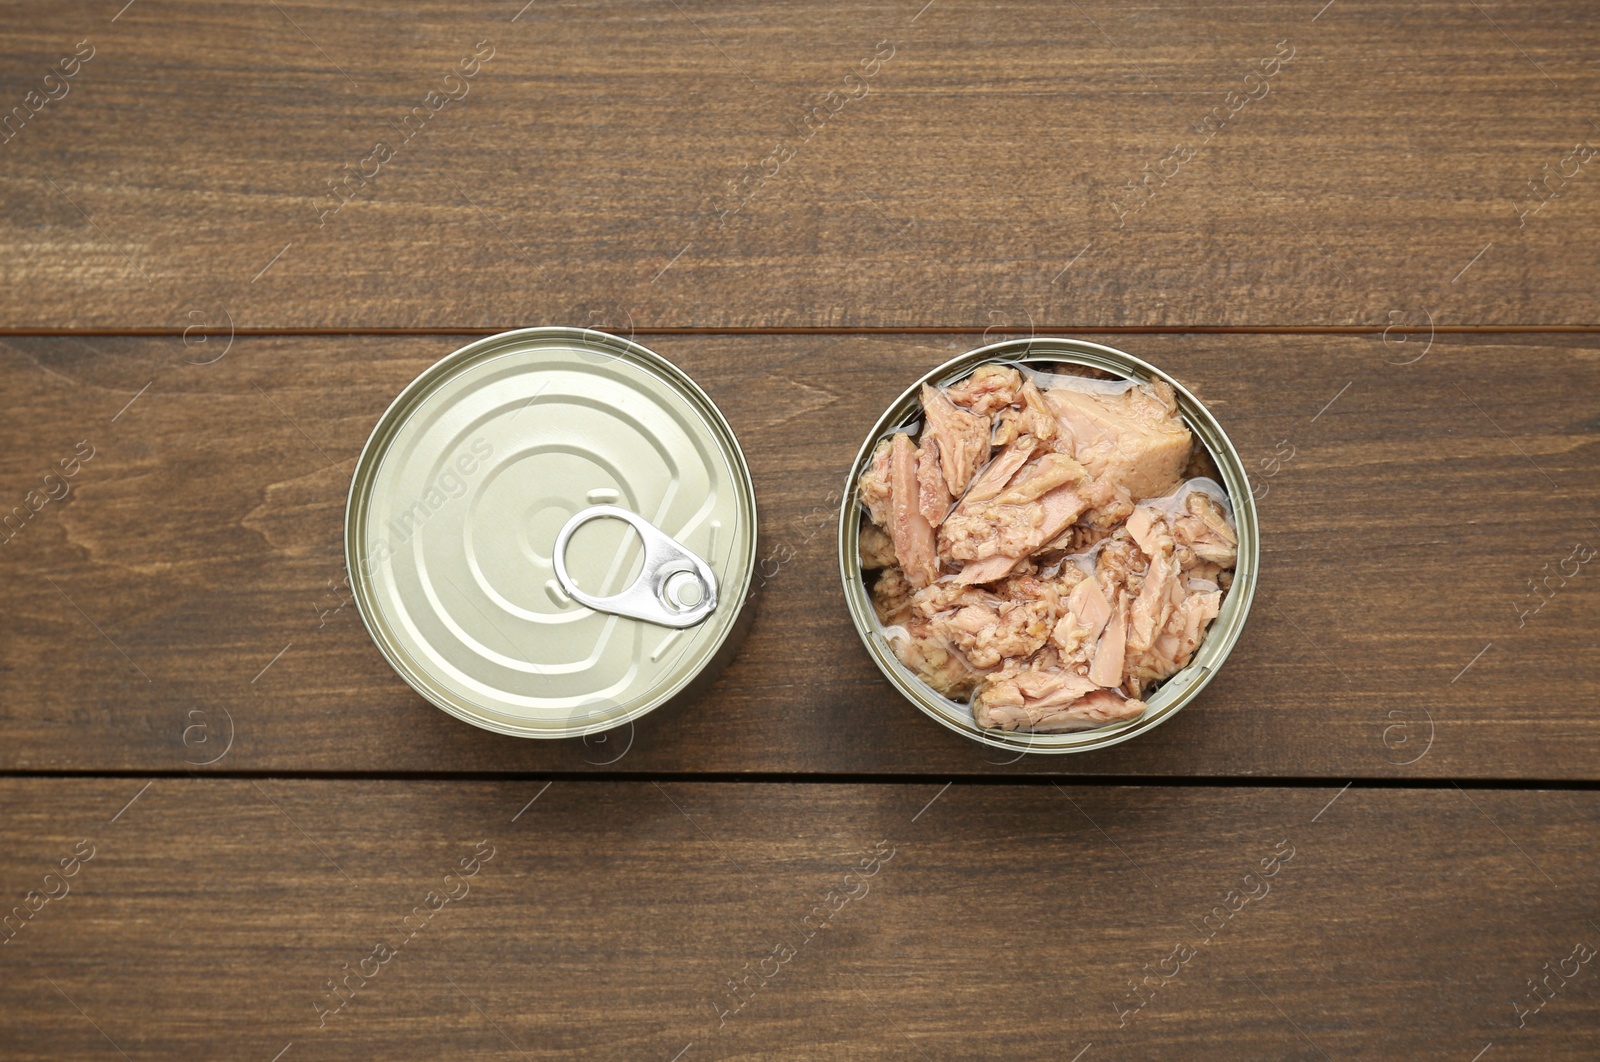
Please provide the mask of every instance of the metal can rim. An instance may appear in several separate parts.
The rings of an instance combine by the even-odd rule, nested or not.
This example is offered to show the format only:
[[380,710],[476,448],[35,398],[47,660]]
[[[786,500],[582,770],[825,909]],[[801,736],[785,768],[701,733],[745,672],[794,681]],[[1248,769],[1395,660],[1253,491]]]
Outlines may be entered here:
[[[344,548],[348,582],[363,625],[388,664],[412,690],[435,707],[480,729],[517,737],[552,740],[579,738],[627,725],[672,701],[701,675],[700,669],[686,672],[640,707],[614,719],[558,730],[535,729],[506,724],[476,714],[438,694],[389,640],[375,617],[376,606],[358,560],[367,553],[360,535],[373,476],[393,437],[412,410],[440,382],[476,360],[491,355],[497,348],[531,340],[566,340],[635,359],[664,376],[699,409],[728,456],[738,492],[751,524],[748,542],[736,566],[742,576],[737,594],[726,598],[742,612],[751,593],[757,549],[758,519],[753,481],[744,453],[722,411],[692,377],[666,358],[632,339],[593,329],[564,326],[534,326],[483,336],[445,355],[408,383],[379,416],[356,462],[347,499],[344,527]],[[740,626],[737,611],[726,625],[721,637],[704,652],[711,667]]]
[[[869,655],[896,690],[941,725],[985,745],[1024,753],[1063,754],[1103,749],[1143,734],[1174,716],[1208,685],[1236,645],[1249,612],[1259,574],[1259,522],[1243,460],[1214,415],[1185,386],[1164,371],[1117,348],[1078,339],[1059,337],[1031,337],[998,342],[968,351],[926,372],[887,407],[866,437],[853,462],[843,490],[838,530],[840,574],[851,620]],[[951,384],[986,362],[1061,361],[1104,370],[1122,377],[1145,381],[1160,380],[1173,388],[1185,423],[1199,436],[1216,463],[1232,504],[1240,543],[1233,584],[1219,614],[1190,664],[1163,682],[1150,699],[1151,709],[1135,720],[1096,729],[1053,734],[979,728],[967,708],[964,717],[939,707],[966,708],[934,691],[902,664],[883,638],[861,573],[858,539],[861,511],[856,484],[879,439],[908,420],[913,408],[920,408],[920,386]]]

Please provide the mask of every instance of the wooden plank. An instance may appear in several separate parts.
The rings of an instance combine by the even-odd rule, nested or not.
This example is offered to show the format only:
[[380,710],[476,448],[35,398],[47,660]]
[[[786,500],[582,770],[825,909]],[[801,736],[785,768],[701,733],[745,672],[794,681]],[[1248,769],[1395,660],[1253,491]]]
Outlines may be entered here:
[[[357,782],[162,778],[143,790],[136,779],[5,780],[0,875],[7,910],[34,890],[55,892],[0,950],[7,971],[0,1026],[9,1058],[441,1058],[976,1057],[1455,1058],[1590,1059],[1600,1047],[1600,990],[1592,957],[1600,936],[1592,920],[1600,800],[1591,792],[1245,788],[746,784]],[[56,866],[77,851],[93,854],[65,879]],[[1549,976],[1542,1006],[1527,984]]]
[[1246,458],[1262,497],[1263,575],[1251,620],[1227,667],[1198,702],[1152,733],[1097,755],[1012,759],[942,730],[892,690],[863,651],[842,604],[832,532],[839,492],[854,450],[882,408],[918,374],[962,350],[965,337],[664,337],[650,342],[693,374],[722,406],[749,455],[757,488],[766,583],[753,629],[734,663],[703,698],[602,741],[543,743],[485,734],[426,705],[388,669],[345,599],[341,531],[352,463],[379,413],[410,378],[458,344],[450,338],[241,338],[212,365],[221,348],[157,339],[9,339],[0,350],[9,410],[0,427],[0,498],[7,512],[83,441],[95,454],[0,551],[0,766],[13,769],[173,769],[215,760],[215,770],[330,770],[1070,773],[1595,779],[1600,768],[1600,667],[1593,649],[1600,580],[1590,565],[1536,597],[1527,585],[1561,570],[1575,545],[1600,546],[1596,425],[1583,397],[1600,391],[1600,352],[1580,338],[1399,338],[1361,337],[1137,337],[1120,345],[1170,370],[1210,404]]
[[[866,6],[668,3],[505,5],[464,14],[444,5],[203,3],[110,5],[72,0],[41,10],[14,5],[0,59],[1,107],[40,107],[1,147],[0,327],[187,327],[203,319],[260,327],[500,327],[539,322],[681,326],[1391,324],[1397,318],[1483,324],[1597,324],[1600,211],[1594,167],[1597,26],[1582,2],[1275,5],[1131,8],[1099,0],[989,8],[915,0]],[[94,54],[67,82],[48,72],[82,40]],[[465,60],[474,78],[445,80]]]

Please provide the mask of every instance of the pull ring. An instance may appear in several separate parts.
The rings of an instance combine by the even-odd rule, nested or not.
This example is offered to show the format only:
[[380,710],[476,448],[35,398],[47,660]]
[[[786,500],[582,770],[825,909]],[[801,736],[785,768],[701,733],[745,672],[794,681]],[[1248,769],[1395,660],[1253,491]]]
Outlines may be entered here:
[[[578,512],[569,519],[558,534],[553,553],[554,570],[561,587],[570,597],[591,609],[674,628],[686,628],[702,622],[717,606],[717,580],[706,562],[635,512],[613,505],[596,505]],[[631,585],[611,597],[596,597],[578,589],[567,571],[565,556],[569,540],[579,526],[605,516],[625,521],[641,536],[644,554],[641,572]],[[700,599],[692,602],[683,601],[683,590],[697,585]]]

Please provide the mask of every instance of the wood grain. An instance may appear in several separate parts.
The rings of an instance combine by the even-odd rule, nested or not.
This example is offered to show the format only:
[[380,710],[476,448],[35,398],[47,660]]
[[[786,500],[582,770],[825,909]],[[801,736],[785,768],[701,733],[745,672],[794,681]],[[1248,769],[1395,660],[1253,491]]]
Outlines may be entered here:
[[[508,327],[536,322],[690,327],[1079,325],[1600,324],[1592,277],[1600,270],[1600,184],[1588,159],[1596,132],[1595,12],[1582,2],[1254,4],[1130,8],[1098,0],[985,7],[919,0],[861,5],[641,2],[478,6],[209,2],[110,4],[71,0],[45,9],[9,3],[0,61],[1,108],[19,106],[77,41],[91,41],[95,57],[0,150],[0,327],[187,327],[199,321],[261,327]],[[444,77],[481,42],[494,52],[466,89],[407,135],[403,123],[431,92],[462,92]],[[1293,56],[1265,82],[1245,80],[1280,51]]]
[[763,337],[650,338],[712,392],[750,456],[760,509],[763,568],[771,574],[741,654],[705,696],[598,741],[546,743],[485,734],[430,707],[389,671],[343,592],[342,519],[353,461],[380,412],[407,381],[458,344],[447,338],[240,338],[211,365],[223,348],[156,339],[10,339],[0,350],[10,413],[0,424],[0,487],[7,512],[83,439],[96,449],[61,501],[49,501],[0,551],[0,766],[13,770],[176,770],[216,760],[210,769],[261,771],[576,771],[1169,775],[1578,779],[1600,778],[1600,665],[1594,652],[1600,573],[1550,577],[1542,609],[1527,584],[1561,570],[1577,544],[1600,547],[1599,429],[1589,397],[1600,391],[1600,351],[1581,338],[1402,337],[1127,337],[1119,345],[1167,369],[1206,400],[1242,452],[1262,496],[1263,576],[1248,627],[1224,670],[1199,701],[1153,733],[1099,754],[1014,759],[942,730],[892,690],[862,650],[842,604],[833,532],[839,490],[857,445],[879,413],[914,377],[970,345],[970,337]]
[[[187,779],[42,780],[5,780],[0,875],[6,909],[34,890],[71,891],[43,905],[0,950],[6,970],[0,1027],[9,1058],[284,1058],[972,1058],[1471,1058],[1490,1042],[1498,1059],[1590,1059],[1600,1047],[1600,971],[1569,959],[1577,946],[1600,947],[1594,916],[1596,793],[1231,788],[748,784],[379,782]],[[318,1028],[326,987],[384,943],[396,954],[350,980],[349,1003]],[[44,878],[82,840],[94,850],[71,879]],[[1537,1013],[1527,984],[1565,960],[1577,974],[1552,980]],[[1149,969],[1154,993],[1141,1009],[1129,984]],[[742,1009],[729,993],[750,972]]]
[[[1600,972],[1572,958],[1600,946],[1600,792],[1600,573],[1570,560],[1600,541],[1600,327],[1597,15],[1578,2],[1140,6],[1105,3],[786,5],[659,0],[494,6],[68,0],[46,7],[5,2],[0,57],[0,686],[0,1051],[8,1058],[1005,1058],[1592,1059],[1600,1048]],[[865,430],[910,379],[989,337],[1068,328],[1167,329],[1107,340],[1177,375],[1213,409],[1239,448],[1260,493],[1264,570],[1250,623],[1225,669],[1197,702],[1152,734],[1099,754],[1010,759],[936,727],[879,677],[849,625],[832,536],[844,474]],[[757,485],[765,588],[743,651],[707,693],[611,734],[551,744],[485,734],[428,706],[387,668],[348,602],[340,535],[351,469],[374,421],[406,381],[476,332],[542,322],[635,332],[706,386],[745,445]],[[1381,334],[1184,335],[1184,328],[1352,329]]]

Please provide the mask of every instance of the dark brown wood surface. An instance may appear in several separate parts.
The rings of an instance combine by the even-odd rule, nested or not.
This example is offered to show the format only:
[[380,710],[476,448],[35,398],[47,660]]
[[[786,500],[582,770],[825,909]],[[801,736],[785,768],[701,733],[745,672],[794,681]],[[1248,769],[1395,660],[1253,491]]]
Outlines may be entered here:
[[[1600,181],[1588,142],[1600,142],[1594,8],[1580,1],[1526,3],[1243,2],[1150,8],[1095,1],[992,6],[910,0],[862,5],[669,2],[488,4],[280,3],[69,0],[46,8],[8,3],[0,63],[1,107],[21,107],[58,59],[86,40],[94,57],[1,148],[0,327],[187,327],[201,316],[254,327],[506,327],[538,321],[631,321],[637,326],[1374,325],[1405,319],[1457,324],[1600,324],[1593,279],[1600,267]],[[444,80],[479,44],[492,54],[470,82]],[[404,122],[432,93],[461,95],[420,119]]]
[[[1600,1048],[1600,970],[1571,956],[1595,955],[1600,802],[1592,792],[1124,787],[539,782],[382,782],[124,778],[0,783],[8,813],[0,866],[7,910],[33,890],[56,892],[0,949],[6,992],[0,1027],[8,1059],[282,1058],[921,1058],[1273,1058],[1592,1059]],[[91,845],[72,878],[45,875]],[[326,986],[353,970],[340,1012]]]
[[[63,0],[0,4],[0,955],[0,1055],[9,1058],[872,1058],[1589,1060],[1599,1055],[1600,568],[1572,560],[1600,549],[1600,24],[1578,0],[1128,6],[1097,0],[1006,4],[509,3],[499,6]],[[1223,671],[1199,699],[1158,730],[1099,754],[1015,758],[944,731],[893,691],[864,652],[843,607],[833,531],[850,458],[884,405],[927,368],[997,337],[1068,332],[1108,342],[1166,368],[1208,403],[1239,448],[1260,496],[1263,574],[1249,624]],[[340,531],[353,463],[377,417],[408,380],[473,336],[533,324],[585,325],[635,335],[710,390],[747,450],[758,493],[764,589],[741,653],[704,695],[587,741],[535,742],[485,734],[427,705],[387,668],[348,601]]]
[[[1183,379],[1216,412],[1248,463],[1261,499],[1263,577],[1245,634],[1213,686],[1175,719],[1138,740],[1090,755],[1022,758],[986,749],[929,721],[887,684],[863,650],[842,603],[835,538],[839,494],[855,450],[881,410],[917,375],[969,345],[970,337],[658,337],[649,342],[691,372],[721,405],[749,455],[760,504],[763,589],[754,626],[737,658],[707,695],[601,742],[535,742],[479,732],[432,708],[395,677],[368,637],[344,586],[341,528],[353,459],[391,396],[460,338],[241,338],[213,365],[222,337],[186,351],[180,339],[12,338],[0,351],[12,413],[0,430],[0,486],[16,501],[82,439],[95,448],[62,501],[51,501],[1,549],[0,761],[6,769],[169,770],[216,759],[218,771],[592,771],[1178,775],[1576,779],[1600,778],[1600,663],[1594,652],[1600,573],[1558,574],[1577,543],[1600,548],[1600,426],[1588,397],[1600,392],[1600,355],[1581,337],[1390,337],[1142,336],[1117,341]],[[1527,583],[1556,572],[1539,597]]]

